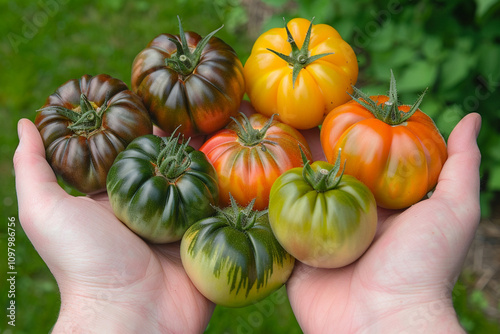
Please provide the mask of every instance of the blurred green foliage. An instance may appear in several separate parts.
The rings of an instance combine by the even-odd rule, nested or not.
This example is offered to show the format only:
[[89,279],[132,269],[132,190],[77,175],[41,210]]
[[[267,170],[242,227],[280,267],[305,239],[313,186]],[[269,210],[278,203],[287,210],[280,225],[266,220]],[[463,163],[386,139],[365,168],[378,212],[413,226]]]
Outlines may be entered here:
[[[481,199],[483,216],[489,216],[500,187],[500,153],[499,104],[496,98],[500,84],[500,0],[385,1],[377,0],[342,1],[338,0],[263,0],[177,0],[173,1],[75,0],[0,0],[0,43],[0,110],[2,118],[0,136],[0,228],[2,254],[6,254],[7,217],[18,217],[12,162],[12,157],[17,144],[16,123],[22,117],[34,119],[35,110],[43,105],[45,98],[66,81],[87,74],[107,73],[130,84],[130,69],[134,57],[156,35],[163,32],[178,33],[176,14],[182,18],[184,28],[204,35],[223,24],[225,28],[216,34],[235,49],[244,63],[258,34],[272,27],[283,27],[283,20],[299,16],[332,25],[354,48],[358,56],[360,71],[358,86],[369,93],[383,93],[387,92],[390,69],[394,71],[398,83],[401,101],[411,104],[426,87],[430,88],[420,108],[434,119],[446,138],[461,117],[470,112],[479,112],[483,118],[483,127],[478,140],[483,157],[481,169],[482,180]],[[56,320],[60,302],[56,282],[17,222],[16,255],[17,282],[16,298],[18,322],[14,333],[46,333]],[[249,333],[272,332],[301,333],[282,288],[263,302],[241,309],[216,308],[206,333]],[[462,323],[471,333],[500,332],[499,327],[486,318],[482,311],[484,300],[480,291],[471,290],[467,283],[459,282],[454,291],[454,303]],[[5,268],[1,265],[0,280],[5,283]],[[1,305],[7,305],[6,295],[2,288]],[[6,324],[2,320],[0,330]]]

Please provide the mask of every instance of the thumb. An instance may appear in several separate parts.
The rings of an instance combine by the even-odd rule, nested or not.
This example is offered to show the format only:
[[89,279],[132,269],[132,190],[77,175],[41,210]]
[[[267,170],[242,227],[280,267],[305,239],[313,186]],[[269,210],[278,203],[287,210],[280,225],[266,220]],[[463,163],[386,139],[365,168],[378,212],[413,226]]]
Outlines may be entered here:
[[460,220],[464,231],[471,231],[470,236],[479,222],[480,214],[479,198],[480,186],[479,168],[481,159],[481,155],[478,147],[476,141],[481,125],[481,118],[479,114],[472,113],[465,116],[456,126],[453,130],[448,139],[448,158],[443,167],[434,193],[431,198],[444,202],[448,207],[452,208],[456,216],[461,218]]
[[29,181],[31,185],[35,184],[57,182],[55,175],[46,160],[45,155],[45,149],[40,134],[34,124],[29,119],[21,119],[18,123],[18,134],[20,141],[14,156],[14,165],[16,177],[16,187],[21,186],[17,190],[22,192],[25,190],[24,187]]
[[475,201],[479,199],[479,167],[481,159],[481,155],[478,147],[476,141],[481,125],[481,116],[476,113],[472,113],[465,116],[456,126],[453,130],[448,139],[448,158],[444,165],[440,175],[435,195],[444,199],[461,204]]
[[27,119],[21,119],[18,123],[18,134],[20,141],[13,158],[20,221],[25,231],[31,239],[30,232],[37,226],[32,226],[35,218],[41,218],[42,212],[48,212],[54,203],[67,193],[58,185],[56,177],[52,169],[45,158],[45,150],[42,139],[35,125]]

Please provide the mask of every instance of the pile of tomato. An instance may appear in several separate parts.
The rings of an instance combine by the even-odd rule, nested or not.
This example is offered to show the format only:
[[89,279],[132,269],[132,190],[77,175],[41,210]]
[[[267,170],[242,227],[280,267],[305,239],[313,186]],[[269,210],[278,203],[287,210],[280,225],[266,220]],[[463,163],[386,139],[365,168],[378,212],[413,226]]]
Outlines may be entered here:
[[[162,34],[154,38],[136,57],[132,66],[131,89],[118,79],[103,74],[70,80],[56,90],[37,113],[35,121],[44,142],[47,159],[56,174],[66,183],[86,195],[106,191],[115,216],[148,243],[180,242],[181,259],[188,276],[201,293],[217,304],[228,306],[244,306],[264,298],[287,281],[297,260],[314,267],[338,268],[355,262],[372,244],[377,228],[377,208],[404,209],[423,199],[434,188],[447,155],[445,142],[432,120],[419,109],[423,94],[412,106],[399,104],[393,72],[388,95],[368,96],[356,87],[358,67],[355,52],[333,27],[297,17],[280,28],[270,29],[258,38],[244,67],[232,47],[214,35],[220,28],[204,37],[194,32],[184,32],[179,18],[179,35]],[[326,161],[314,161],[310,146],[303,133],[316,128]],[[189,142],[201,139],[204,143],[196,150]],[[153,135],[153,124],[162,130],[163,136]],[[243,102],[245,92],[249,101]]]

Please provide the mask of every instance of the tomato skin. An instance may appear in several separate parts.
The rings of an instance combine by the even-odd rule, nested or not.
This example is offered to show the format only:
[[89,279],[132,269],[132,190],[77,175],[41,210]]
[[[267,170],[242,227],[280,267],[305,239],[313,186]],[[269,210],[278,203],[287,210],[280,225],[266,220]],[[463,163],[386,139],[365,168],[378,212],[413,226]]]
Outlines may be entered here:
[[[42,109],[38,111],[35,120],[35,124],[40,132],[46,151],[46,156],[55,173],[61,177],[65,182],[82,193],[93,194],[106,190],[106,176],[116,156],[136,137],[152,133],[152,123],[148,113],[139,97],[128,89],[123,82],[108,75],[101,74],[96,76],[85,75],[79,79],[70,80],[63,84],[51,95],[47,99]],[[69,118],[55,110],[61,107],[71,110],[80,108],[81,94],[85,95],[91,103],[98,108],[105,108],[104,104],[107,103],[107,108],[102,117],[102,123],[99,128],[90,132],[84,132],[73,130],[69,128],[73,123]],[[106,96],[110,97],[107,102]]]
[[[261,142],[252,146],[248,146],[238,138],[239,129],[235,122],[231,122],[226,128],[217,132],[203,144],[200,150],[206,154],[216,170],[218,175],[220,199],[220,207],[229,206],[231,194],[240,205],[247,205],[253,198],[257,199],[254,206],[255,210],[265,210],[268,206],[270,189],[277,177],[291,168],[302,166],[302,160],[299,145],[309,159],[311,159],[311,153],[307,142],[301,133],[286,124],[273,119]],[[254,129],[262,129],[270,119],[260,114],[254,113],[249,118],[251,125]],[[236,119],[241,121],[241,116]]]
[[138,138],[129,144],[127,148],[118,155],[108,174],[107,183],[108,194],[111,206],[116,216],[134,232],[152,243],[167,243],[180,240],[188,227],[200,219],[211,216],[216,210],[211,205],[216,205],[218,201],[217,175],[214,169],[203,153],[195,150],[189,146],[185,149],[190,161],[189,167],[180,175],[174,178],[170,179],[161,174],[158,169],[158,157],[163,148],[162,138],[152,135],[147,135]]
[[[338,32],[333,27],[323,24],[312,25],[310,44],[308,45],[309,57],[324,53],[333,53],[315,61],[301,69],[294,84],[292,74],[293,70],[289,63],[272,52],[268,48],[289,56],[293,50],[287,40],[286,28],[274,28],[262,34],[255,42],[250,55],[244,66],[244,72],[248,95],[252,104],[258,112],[269,117],[274,114],[279,114],[278,119],[298,129],[308,129],[318,126],[332,109],[346,102],[352,98],[346,92],[352,93],[352,85],[356,84],[358,73],[358,65],[356,56],[350,45],[342,39]],[[311,21],[299,17],[288,22],[288,27],[298,47],[302,47]]]
[[207,298],[216,304],[228,307],[241,307],[249,305],[263,299],[282,286],[288,279],[294,267],[295,259],[282,248],[274,236],[270,227],[267,214],[260,217],[249,229],[240,229],[232,225],[219,214],[212,217],[201,220],[192,225],[183,236],[180,249],[182,264],[196,288]]
[[[185,76],[167,65],[165,61],[173,57],[177,51],[177,46],[167,38],[173,38],[180,42],[180,35],[160,34],[151,41],[135,58],[132,67],[132,90],[142,97],[146,106],[151,114],[153,121],[164,131],[171,133],[180,125],[179,131],[187,136],[192,136],[212,133],[224,127],[230,120],[230,116],[235,115],[239,107],[245,91],[245,85],[243,75],[243,67],[234,50],[222,40],[216,37],[212,37],[202,51],[200,60],[193,72]],[[184,32],[190,50],[195,49],[202,39],[196,32]]]
[[[375,235],[377,224],[377,213],[375,199],[369,189],[362,183],[350,175],[344,175],[336,188],[325,191],[317,191],[303,178],[303,168],[294,168],[283,174],[277,179],[271,190],[269,209],[269,218],[272,229],[280,244],[293,256],[300,261],[314,267],[327,268],[337,268],[350,264],[360,257],[370,245]],[[315,172],[323,169],[331,169],[331,165],[322,161],[317,161],[310,165]]]
[[[354,176],[366,184],[374,194],[379,206],[390,209],[400,209],[408,207],[422,199],[427,193],[435,187],[442,167],[447,158],[446,144],[438,129],[430,117],[418,110],[404,123],[397,125],[390,125],[378,119],[364,107],[355,101],[351,101],[334,109],[326,118],[322,126],[320,137],[321,143],[327,160],[331,162],[340,147],[342,151],[342,155],[347,161],[345,173]],[[388,96],[379,95],[370,97],[381,105],[389,100]],[[398,108],[405,113],[411,108],[405,105]]]

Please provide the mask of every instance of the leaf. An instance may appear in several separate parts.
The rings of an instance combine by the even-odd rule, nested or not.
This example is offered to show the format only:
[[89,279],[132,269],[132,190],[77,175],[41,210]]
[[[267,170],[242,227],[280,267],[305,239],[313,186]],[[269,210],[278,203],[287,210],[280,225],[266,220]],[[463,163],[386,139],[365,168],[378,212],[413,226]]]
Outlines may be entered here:
[[391,52],[391,66],[394,68],[412,63],[414,61],[416,54],[414,49],[404,46],[397,48]]
[[500,2],[499,0],[476,0],[476,6],[477,4],[476,11],[476,16],[477,18],[481,18],[495,5],[499,4]]
[[398,90],[403,93],[406,92],[420,92],[427,88],[432,87],[435,82],[437,75],[437,65],[421,60],[412,64],[398,77],[396,73],[396,79],[398,83]]
[[496,45],[492,43],[485,43],[479,47],[478,54],[478,58],[477,65],[479,70],[481,74],[486,80],[491,87],[488,88],[492,89],[496,89],[500,78],[500,46]]
[[458,123],[464,115],[462,108],[458,105],[453,105],[446,108],[437,119],[436,124],[443,136],[447,139],[453,129]]
[[467,77],[469,73],[471,63],[471,59],[470,55],[464,54],[459,52],[455,50],[450,52],[450,56],[445,60],[442,66],[442,72],[440,84],[440,88],[446,90],[451,88],[463,81]]
[[422,112],[423,112],[433,119],[435,119],[440,115],[444,105],[445,105],[445,102],[439,99],[434,95],[427,95],[422,104],[422,109],[421,107]]
[[371,34],[369,33],[367,34],[371,36],[372,42],[370,44],[370,48],[375,51],[387,51],[394,47],[397,38],[397,34],[395,26],[391,22],[387,22],[381,26],[376,20],[368,22],[373,23],[374,27],[378,28]]
[[480,290],[474,290],[471,294],[471,301],[474,305],[478,307],[482,310],[485,310],[489,305],[488,301],[485,296],[483,292]]
[[441,39],[435,36],[429,36],[425,41],[422,47],[422,50],[427,59],[432,60],[434,60],[439,59],[442,53],[442,44],[443,44]]
[[488,181],[488,189],[492,191],[499,191],[500,189],[500,166],[494,166],[490,171]]

